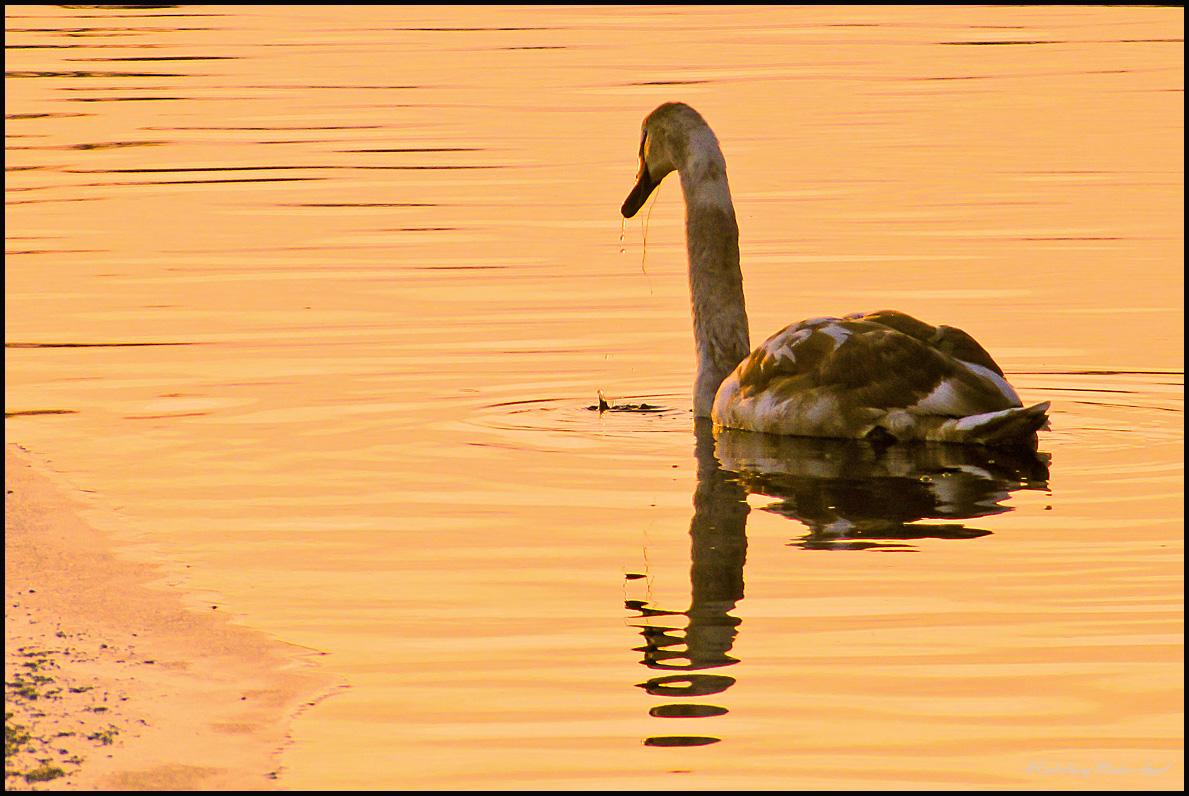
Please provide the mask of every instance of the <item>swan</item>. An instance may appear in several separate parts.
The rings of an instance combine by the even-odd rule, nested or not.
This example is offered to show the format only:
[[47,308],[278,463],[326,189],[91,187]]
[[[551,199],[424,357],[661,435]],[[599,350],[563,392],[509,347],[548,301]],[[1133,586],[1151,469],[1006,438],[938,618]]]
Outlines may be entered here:
[[974,338],[953,326],[933,326],[894,310],[807,319],[783,328],[751,351],[739,258],[738,230],[722,152],[716,137],[701,115],[685,103],[671,102],[659,106],[643,120],[637,180],[621,209],[623,217],[632,218],[667,174],[677,171],[685,203],[688,271],[697,365],[693,396],[695,417],[710,417],[716,426],[775,434],[835,438],[863,438],[885,441],[929,441],[990,445],[1037,445],[1036,431],[1048,427],[1048,401],[1025,407],[997,364]]

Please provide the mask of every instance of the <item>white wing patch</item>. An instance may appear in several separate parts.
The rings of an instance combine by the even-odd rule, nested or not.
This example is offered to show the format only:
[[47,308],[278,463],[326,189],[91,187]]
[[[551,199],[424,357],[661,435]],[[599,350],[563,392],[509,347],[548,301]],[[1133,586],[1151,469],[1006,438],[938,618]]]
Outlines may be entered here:
[[1008,382],[1000,375],[983,366],[961,360],[957,360],[971,371],[994,384],[1003,394],[1017,405],[1023,405],[1017,394]]
[[918,411],[929,414],[948,415],[960,414],[960,408],[964,402],[961,396],[961,385],[953,379],[948,378],[942,380],[933,391],[916,403],[912,408]]
[[825,323],[817,329],[831,337],[835,342],[835,350],[852,335],[851,331],[837,323]]
[[777,358],[786,357],[795,361],[795,346],[806,339],[813,333],[813,329],[807,328],[799,328],[789,333],[779,333],[765,342],[762,346],[768,354]]
[[796,362],[796,347],[807,340],[816,332],[821,332],[834,340],[834,351],[851,337],[853,332],[840,324],[839,319],[831,317],[821,317],[800,322],[777,333],[759,346],[771,357],[778,360],[783,359]]

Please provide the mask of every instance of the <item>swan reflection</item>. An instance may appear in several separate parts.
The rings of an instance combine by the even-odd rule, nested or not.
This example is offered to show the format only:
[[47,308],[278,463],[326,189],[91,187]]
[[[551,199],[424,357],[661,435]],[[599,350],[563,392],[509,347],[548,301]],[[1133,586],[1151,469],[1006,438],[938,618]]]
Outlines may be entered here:
[[[779,500],[763,509],[800,521],[810,532],[792,544],[806,548],[848,548],[911,549],[904,541],[923,538],[964,539],[988,535],[992,532],[952,522],[1007,512],[1012,508],[1003,504],[1013,490],[1047,490],[1049,457],[1029,450],[935,443],[915,443],[884,446],[865,440],[815,439],[731,431],[714,432],[716,457],[722,468],[735,474],[748,493],[773,497]],[[934,518],[946,523],[919,523]]]
[[[635,649],[643,666],[666,673],[636,685],[651,695],[666,697],[702,697],[727,691],[736,679],[704,672],[740,662],[730,655],[742,620],[730,614],[743,595],[750,493],[776,499],[762,510],[797,520],[809,530],[789,545],[809,549],[912,551],[911,540],[926,538],[964,540],[992,533],[960,522],[1010,511],[1004,502],[1013,491],[1048,489],[1048,455],[1027,450],[993,450],[977,446],[928,443],[883,446],[868,441],[804,438],[715,429],[708,419],[696,419],[695,428],[696,483],[691,524],[691,604],[686,611],[667,610],[636,599],[626,603],[644,622],[636,625],[645,643]],[[707,717],[728,712],[722,706],[681,702],[653,707],[649,715],[667,718]],[[647,738],[644,744],[657,746],[702,745],[718,740],[705,736],[672,735]],[[686,617],[683,628],[670,617]]]

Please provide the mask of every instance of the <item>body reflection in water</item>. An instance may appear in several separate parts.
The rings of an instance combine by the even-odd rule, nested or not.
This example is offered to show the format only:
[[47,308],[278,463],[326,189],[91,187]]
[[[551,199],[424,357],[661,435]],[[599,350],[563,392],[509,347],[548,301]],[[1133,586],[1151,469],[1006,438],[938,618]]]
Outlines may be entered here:
[[[735,473],[748,493],[775,497],[779,501],[763,509],[801,521],[810,533],[791,544],[806,548],[912,550],[907,540],[927,538],[964,539],[988,535],[992,532],[953,522],[1011,511],[1003,502],[1016,489],[1044,490],[1048,488],[1048,455],[1030,450],[936,443],[901,443],[886,446],[864,440],[817,439],[720,430],[715,434],[717,458],[723,469]],[[917,521],[942,518],[948,522],[931,524]]]
[[[686,700],[722,693],[735,683],[735,677],[705,672],[739,663],[730,654],[742,620],[729,614],[744,595],[744,569],[747,547],[748,493],[774,497],[777,501],[763,509],[802,522],[810,532],[789,544],[809,549],[841,549],[912,550],[911,539],[970,539],[992,533],[957,522],[1012,510],[1002,502],[1016,489],[1048,489],[1048,456],[1026,450],[992,450],[976,446],[924,443],[883,446],[864,440],[835,440],[770,435],[714,428],[708,419],[695,419],[697,476],[691,525],[691,604],[687,611],[662,610],[637,599],[626,602],[645,622],[637,626],[644,640],[641,663],[652,670],[674,672],[636,684],[650,694],[684,701],[654,706],[649,715],[667,718],[707,717],[728,713],[725,707]],[[702,735],[669,735],[646,738],[645,745],[664,746],[705,745],[721,739]],[[652,621],[685,615],[685,628]],[[932,519],[947,520],[943,523],[917,522]]]

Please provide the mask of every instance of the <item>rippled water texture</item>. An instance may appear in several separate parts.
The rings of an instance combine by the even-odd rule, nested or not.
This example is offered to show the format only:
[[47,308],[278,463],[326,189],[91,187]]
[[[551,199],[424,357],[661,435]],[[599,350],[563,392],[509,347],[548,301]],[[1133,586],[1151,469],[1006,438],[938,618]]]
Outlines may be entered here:
[[[129,552],[163,562],[173,582],[255,627],[326,653],[319,660],[348,686],[298,718],[280,783],[295,788],[879,788],[1178,789],[1182,786],[1183,10],[1174,8],[752,8],[8,7],[6,44],[7,433],[118,513]],[[892,307],[973,333],[997,358],[1026,402],[1054,402],[1039,457],[765,439],[695,427],[689,410],[693,368],[679,190],[671,183],[626,227],[617,212],[634,179],[640,119],[667,99],[699,108],[723,141],[735,199],[753,341],[797,319]],[[597,411],[600,389],[618,411]]]

